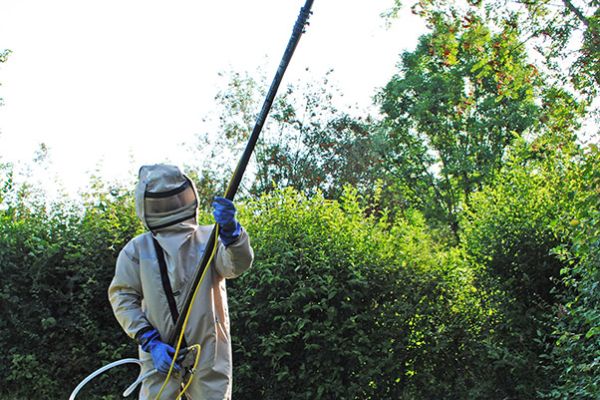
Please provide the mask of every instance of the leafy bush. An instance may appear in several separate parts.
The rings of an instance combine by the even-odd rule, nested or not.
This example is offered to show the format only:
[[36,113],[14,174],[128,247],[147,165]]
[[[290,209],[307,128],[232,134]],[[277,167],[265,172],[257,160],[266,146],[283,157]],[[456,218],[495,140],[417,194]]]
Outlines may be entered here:
[[[115,320],[107,300],[106,290],[114,271],[114,265],[117,253],[139,227],[128,194],[101,195],[110,191],[98,186],[96,195],[89,197],[84,210],[69,204],[56,204],[48,209],[41,194],[28,191],[26,187],[16,188],[8,173],[2,187],[0,215],[0,272],[2,279],[0,286],[0,365],[0,397],[9,396],[32,398],[65,398],[81,379],[100,366],[133,353],[135,346],[125,337]],[[113,376],[111,381],[105,380],[95,388],[98,392],[109,393],[114,392],[114,385],[125,388],[128,382]]]
[[[347,187],[340,201],[328,201],[319,194],[309,198],[291,189],[276,191],[240,206],[240,219],[250,234],[256,254],[255,267],[229,284],[234,356],[235,398],[289,399],[457,399],[598,398],[599,306],[598,283],[598,151],[558,150],[550,141],[517,147],[495,184],[476,194],[463,222],[462,245],[454,248],[439,244],[419,212],[407,212],[392,219],[377,201],[366,206],[355,190]],[[62,202],[48,207],[42,195],[13,183],[9,167],[1,167],[0,208],[0,348],[0,398],[64,398],[85,375],[102,365],[135,353],[135,347],[115,321],[105,295],[118,252],[141,228],[134,213],[132,193],[97,183],[81,207]],[[98,398],[111,399],[130,383],[131,376],[111,376],[100,380],[94,390]]]
[[242,218],[251,236],[256,258],[254,268],[229,284],[235,364],[234,399],[280,399],[283,392],[288,399],[368,399],[401,398],[413,399],[462,397],[479,385],[477,367],[473,369],[488,316],[493,313],[482,305],[483,294],[472,285],[473,277],[467,261],[459,251],[444,251],[436,246],[428,235],[423,218],[418,214],[409,215],[407,219],[389,222],[386,215],[366,217],[354,190],[347,189],[340,203],[325,200],[320,194],[310,199],[292,190],[276,192],[249,204],[243,211]]
[[557,249],[557,253],[565,263],[565,267],[561,270],[562,282],[565,288],[560,297],[560,302],[555,309],[552,335],[554,343],[549,355],[553,368],[559,377],[546,397],[556,399],[596,399],[600,397],[600,229],[600,153],[596,146],[590,146],[589,151],[580,155],[580,160],[569,173],[570,190],[575,191],[573,212],[569,224],[573,231],[571,245]]
[[[558,382],[559,376],[571,382],[572,374],[555,364],[570,363],[571,352],[558,350],[569,342],[571,346],[581,346],[573,340],[581,336],[564,330],[565,318],[556,318],[560,314],[564,314],[565,304],[572,306],[577,302],[581,316],[594,314],[589,291],[583,299],[568,293],[580,290],[579,284],[588,285],[593,281],[592,273],[582,274],[594,257],[589,237],[574,237],[573,232],[582,213],[588,215],[592,200],[597,198],[590,170],[597,174],[597,155],[592,159],[575,146],[567,146],[542,137],[531,144],[521,141],[513,148],[506,166],[496,178],[494,184],[473,196],[471,205],[464,216],[462,238],[464,248],[479,263],[485,266],[485,273],[480,276],[483,286],[498,288],[496,301],[500,304],[501,319],[492,336],[488,356],[495,373],[495,385],[507,398],[537,398]],[[560,249],[571,249],[573,245],[577,250],[570,262]],[[588,352],[585,358],[589,364],[593,353]],[[570,267],[568,262],[579,267]],[[571,320],[571,329],[576,328]],[[557,341],[558,331],[562,332]]]

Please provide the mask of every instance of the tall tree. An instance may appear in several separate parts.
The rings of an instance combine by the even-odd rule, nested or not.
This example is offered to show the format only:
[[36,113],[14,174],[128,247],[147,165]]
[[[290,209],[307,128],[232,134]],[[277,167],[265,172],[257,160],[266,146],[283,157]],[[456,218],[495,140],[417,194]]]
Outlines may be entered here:
[[269,192],[275,187],[292,186],[305,193],[313,194],[320,190],[328,198],[340,198],[344,184],[350,184],[364,192],[370,191],[373,187],[377,159],[377,155],[373,150],[373,139],[371,133],[374,123],[371,117],[356,116],[338,108],[340,94],[330,83],[329,73],[319,82],[310,82],[301,86],[291,84],[280,98],[272,114],[273,124],[271,132],[265,136],[263,143],[257,149],[257,178],[254,185],[255,192]]
[[[257,194],[269,192],[278,187],[291,186],[306,194],[313,194],[320,190],[327,198],[337,198],[341,195],[344,184],[349,183],[365,192],[373,190],[378,156],[374,150],[371,129],[375,125],[371,117],[358,115],[354,107],[342,110],[338,106],[341,93],[331,84],[331,70],[318,82],[308,80],[304,83],[293,83],[280,90],[256,147],[248,181],[252,183],[245,188],[245,192]],[[253,126],[266,85],[265,79],[232,72],[228,77],[227,86],[215,97],[221,106],[218,137],[210,141],[205,135],[200,146],[205,152],[216,148],[225,149],[225,155],[220,157],[221,163],[234,164],[235,155],[240,153]]]
[[497,32],[492,31],[477,15],[463,21],[452,19],[440,13],[432,21],[434,25],[431,33],[421,37],[416,50],[402,54],[400,70],[380,92],[378,100],[384,115],[382,136],[386,145],[384,155],[389,180],[398,195],[397,201],[405,201],[424,210],[429,218],[449,225],[456,235],[458,228],[457,216],[464,202],[468,203],[472,193],[492,178],[502,163],[504,150],[516,136],[524,135],[534,124],[540,112],[535,97],[541,93],[541,80],[535,67],[528,62],[524,49],[520,45],[518,32],[507,26]]
[[[531,50],[539,54],[548,72],[555,77],[555,82],[567,82],[590,101],[597,95],[600,88],[600,13],[598,0],[433,0],[418,0],[412,7],[413,12],[432,22],[438,13],[442,12],[456,19],[468,19],[476,15],[500,26],[508,26],[519,32],[519,40]],[[395,0],[395,7],[387,14],[392,17],[396,16],[403,3],[399,0]]]

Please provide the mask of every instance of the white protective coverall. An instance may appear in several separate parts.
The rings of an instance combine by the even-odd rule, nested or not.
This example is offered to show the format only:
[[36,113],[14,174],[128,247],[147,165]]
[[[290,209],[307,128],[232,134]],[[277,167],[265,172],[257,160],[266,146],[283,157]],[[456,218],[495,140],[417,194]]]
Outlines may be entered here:
[[[193,274],[201,259],[213,226],[199,226],[193,217],[170,226],[141,234],[130,241],[122,250],[117,259],[115,275],[108,290],[109,298],[116,318],[126,333],[133,339],[139,331],[153,327],[158,330],[162,340],[166,341],[174,332],[174,325],[163,283],[153,239],[157,240],[164,252],[169,280],[177,308],[181,311],[187,295],[192,289]],[[232,357],[229,320],[225,279],[237,277],[252,265],[253,253],[247,233],[242,229],[240,237],[226,248],[219,240],[217,252],[213,261],[209,267],[193,305],[189,321],[185,330],[185,339],[188,345],[200,344],[202,349],[199,364],[186,395],[195,400],[219,400],[231,398],[232,380]],[[142,383],[139,399],[154,400],[167,375],[158,373],[153,375]],[[180,374],[172,374],[167,387],[160,398],[167,400],[174,400],[177,396],[182,378]],[[139,349],[139,355],[143,363],[141,375],[154,368],[151,354]],[[136,205],[147,188],[138,186]],[[171,186],[162,182],[160,189],[168,190]],[[159,169],[158,177],[164,172]]]

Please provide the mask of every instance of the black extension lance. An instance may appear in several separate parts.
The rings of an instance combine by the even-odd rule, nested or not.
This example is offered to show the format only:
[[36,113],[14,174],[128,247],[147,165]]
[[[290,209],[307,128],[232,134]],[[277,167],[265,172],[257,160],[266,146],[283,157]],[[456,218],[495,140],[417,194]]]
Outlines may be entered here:
[[[301,9],[300,13],[294,26],[293,31],[280,63],[256,121],[251,135],[228,186],[224,197],[230,200],[233,200],[256,144],[269,112],[285,72],[289,64],[294,52],[308,22],[314,0],[306,0],[305,4]],[[173,332],[169,339],[168,343],[175,346],[183,327],[185,318],[192,304],[195,290],[202,280],[203,274],[209,263],[213,253],[209,249],[215,249],[216,231],[217,225],[215,225],[206,246],[206,250],[201,261],[196,270],[194,275],[193,284],[186,297],[183,309],[180,312]]]

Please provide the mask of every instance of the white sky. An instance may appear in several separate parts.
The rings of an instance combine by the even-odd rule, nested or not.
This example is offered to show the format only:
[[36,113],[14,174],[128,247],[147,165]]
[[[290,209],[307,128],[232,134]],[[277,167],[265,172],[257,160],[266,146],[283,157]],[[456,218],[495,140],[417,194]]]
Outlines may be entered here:
[[[101,165],[101,172],[108,178],[130,178],[141,164],[165,161],[180,162],[181,143],[196,143],[195,135],[203,131],[202,117],[215,112],[214,96],[224,79],[217,77],[220,71],[254,71],[261,68],[271,80],[304,0],[215,0],[0,0],[0,49],[9,48],[14,52],[0,70],[0,94],[5,104],[0,110],[0,160],[27,165],[41,142],[49,146],[51,163],[44,176],[57,176],[71,192],[86,185],[88,173]],[[415,47],[419,35],[425,32],[423,22],[408,11],[388,29],[379,14],[392,6],[393,0],[315,0],[310,26],[300,43],[283,82],[292,82],[305,75],[304,70],[308,66],[318,79],[331,67],[335,70],[334,79],[346,98],[366,108],[375,90],[385,84],[393,74],[401,52]]]

